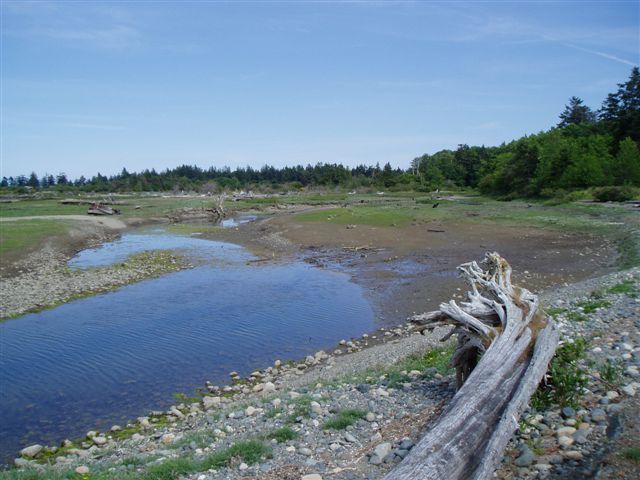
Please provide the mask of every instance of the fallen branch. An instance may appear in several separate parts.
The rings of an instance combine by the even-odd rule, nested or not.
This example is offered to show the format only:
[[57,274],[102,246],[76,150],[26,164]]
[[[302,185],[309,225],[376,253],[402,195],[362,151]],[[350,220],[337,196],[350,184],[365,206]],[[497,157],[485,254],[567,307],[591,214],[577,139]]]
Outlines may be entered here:
[[438,420],[400,465],[386,476],[385,480],[415,479],[450,480],[486,479],[491,477],[502,457],[504,449],[516,428],[520,416],[545,373],[558,343],[558,333],[551,319],[538,309],[538,297],[527,290],[511,285],[511,267],[499,254],[491,253],[486,255],[482,269],[475,261],[458,267],[470,283],[472,291],[468,293],[468,301],[458,305],[453,301],[441,305],[440,310],[414,317],[413,321],[425,329],[448,324],[453,327],[445,339],[457,334],[457,347],[450,362],[457,370],[458,391]]

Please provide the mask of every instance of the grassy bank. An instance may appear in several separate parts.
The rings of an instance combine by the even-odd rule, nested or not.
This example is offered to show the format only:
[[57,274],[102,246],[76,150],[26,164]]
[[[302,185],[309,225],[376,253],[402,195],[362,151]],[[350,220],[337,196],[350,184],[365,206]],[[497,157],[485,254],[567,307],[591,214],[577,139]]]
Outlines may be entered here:
[[368,204],[355,204],[342,208],[334,208],[298,214],[297,219],[304,222],[325,222],[340,225],[367,225],[385,227],[404,227],[410,224],[437,222],[443,224],[490,224],[542,228],[567,233],[595,234],[607,238],[616,245],[619,255],[617,265],[621,268],[626,268],[640,264],[640,219],[636,212],[625,206],[619,205],[584,203],[570,203],[558,205],[549,205],[542,202],[535,203],[519,201],[501,202],[478,196],[459,197],[452,201],[442,200],[433,200],[427,197],[409,198],[405,197],[389,198],[383,203],[372,206]]

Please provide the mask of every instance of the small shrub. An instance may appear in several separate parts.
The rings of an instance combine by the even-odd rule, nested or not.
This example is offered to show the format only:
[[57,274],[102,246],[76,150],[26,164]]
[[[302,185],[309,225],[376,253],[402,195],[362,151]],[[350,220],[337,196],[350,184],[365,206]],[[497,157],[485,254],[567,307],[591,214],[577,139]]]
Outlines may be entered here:
[[622,384],[623,379],[624,367],[624,362],[618,358],[614,361],[607,359],[605,363],[601,364],[598,368],[600,374],[600,378],[606,382],[614,386],[618,386]]
[[622,202],[634,199],[634,192],[633,188],[625,186],[611,186],[607,187],[601,187],[593,190],[593,199],[599,202]]
[[571,343],[567,342],[558,348],[551,362],[548,373],[548,380],[540,386],[532,398],[531,405],[537,410],[545,409],[556,403],[561,406],[569,406],[577,408],[583,391],[587,384],[587,376],[578,362],[584,358],[588,343],[582,337],[578,337]]
[[322,429],[331,429],[340,430],[344,429],[353,424],[358,420],[365,417],[367,413],[365,410],[357,409],[350,409],[342,411],[337,415],[333,418],[325,422]]
[[295,431],[289,427],[282,427],[268,434],[267,438],[271,439],[275,439],[279,443],[284,443],[288,441],[293,440],[299,436],[298,432]]
[[636,463],[640,463],[640,447],[629,447],[624,449],[620,452],[620,456],[628,460],[630,460]]

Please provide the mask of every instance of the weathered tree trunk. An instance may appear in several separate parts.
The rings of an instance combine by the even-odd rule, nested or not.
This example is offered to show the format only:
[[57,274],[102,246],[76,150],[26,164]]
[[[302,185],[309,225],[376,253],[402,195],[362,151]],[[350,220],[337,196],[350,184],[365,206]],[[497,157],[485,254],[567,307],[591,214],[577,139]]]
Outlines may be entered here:
[[458,334],[458,343],[451,364],[456,367],[459,390],[435,424],[402,462],[386,476],[384,480],[415,479],[450,480],[487,479],[491,477],[502,457],[504,449],[516,428],[519,417],[541,380],[556,349],[559,335],[551,319],[538,309],[538,297],[525,289],[511,285],[511,269],[508,263],[495,252],[485,257],[483,270],[475,261],[458,267],[470,283],[469,301],[458,305],[453,301],[441,305],[440,310],[414,317],[414,321],[426,328],[447,324],[454,326],[444,340],[454,334]]

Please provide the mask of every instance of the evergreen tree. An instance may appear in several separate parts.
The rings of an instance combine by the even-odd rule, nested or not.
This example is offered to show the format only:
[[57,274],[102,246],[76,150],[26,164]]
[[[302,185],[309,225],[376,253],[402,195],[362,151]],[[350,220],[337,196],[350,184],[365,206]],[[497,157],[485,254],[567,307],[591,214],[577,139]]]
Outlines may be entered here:
[[591,124],[595,122],[596,118],[596,114],[587,106],[583,104],[583,100],[576,96],[572,96],[569,101],[569,104],[565,106],[565,110],[560,115],[561,120],[558,124],[558,127],[564,127],[571,125]]
[[29,178],[26,183],[26,185],[31,187],[36,188],[40,186],[40,183],[37,174],[34,172],[32,172]]

